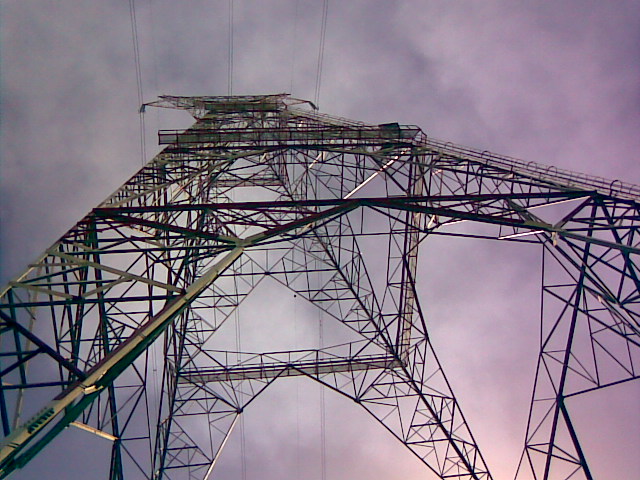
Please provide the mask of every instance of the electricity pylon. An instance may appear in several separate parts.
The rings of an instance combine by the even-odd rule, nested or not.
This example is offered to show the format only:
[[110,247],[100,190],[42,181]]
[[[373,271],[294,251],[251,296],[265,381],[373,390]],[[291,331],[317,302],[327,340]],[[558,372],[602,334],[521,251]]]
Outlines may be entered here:
[[[572,420],[570,399],[638,378],[640,363],[639,315],[640,187],[471,150],[428,138],[418,127],[395,124],[369,125],[320,114],[309,103],[283,95],[229,97],[162,97],[152,106],[186,109],[197,121],[186,131],[160,131],[159,140],[166,148],[68,232],[0,293],[1,348],[0,421],[4,438],[0,448],[0,472],[4,477],[27,462],[69,425],[111,439],[110,479],[122,479],[129,473],[151,479],[209,478],[241,412],[271,383],[283,377],[307,376],[357,402],[423,462],[436,478],[487,479],[492,478],[433,348],[416,288],[419,245],[433,236],[459,236],[536,244],[543,252],[540,350],[523,453],[516,477],[522,479],[592,478],[588,460]],[[345,327],[345,342],[308,350],[246,353],[222,350],[217,340],[220,328],[266,277],[279,283]],[[162,360],[158,372],[152,372],[152,356]]]

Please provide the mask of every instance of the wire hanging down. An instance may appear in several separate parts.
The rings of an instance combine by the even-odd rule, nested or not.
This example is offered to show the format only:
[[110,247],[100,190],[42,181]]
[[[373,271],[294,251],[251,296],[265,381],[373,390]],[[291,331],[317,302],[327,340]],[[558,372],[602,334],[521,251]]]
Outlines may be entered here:
[[295,75],[296,55],[296,49],[298,33],[299,4],[299,0],[296,0],[295,5],[294,21],[293,32],[293,39],[291,43],[292,47],[291,73],[290,80],[290,84],[289,93],[293,95]]
[[[241,413],[240,418],[240,444],[241,466],[241,476],[242,480],[247,480],[246,444],[245,425],[245,417]],[[235,322],[236,346],[237,357],[236,360],[239,365],[241,363],[242,341],[239,312],[237,305],[234,311]]]
[[319,106],[319,102],[321,85],[323,62],[325,46],[326,31],[328,11],[328,0],[323,0],[323,6],[322,19],[320,37],[317,66],[315,90],[314,101],[316,108]]
[[[325,389],[324,385],[320,384],[320,429],[321,463],[321,480],[326,480],[327,476],[327,471],[326,464],[327,466],[326,451],[326,412]],[[319,351],[321,352],[325,345],[324,336],[324,317],[323,312],[320,308],[318,311],[319,319]],[[322,358],[322,353],[319,354]]]
[[230,97],[233,93],[233,68],[234,36],[234,7],[233,0],[229,0],[228,15],[228,82],[228,94]]
[[137,90],[137,102],[139,106],[140,143],[141,159],[141,164],[144,165],[146,160],[145,120],[144,115],[145,111],[143,97],[143,86],[141,69],[140,52],[137,27],[137,23],[135,5],[135,0],[129,0],[130,17],[132,33],[132,38],[136,76]]

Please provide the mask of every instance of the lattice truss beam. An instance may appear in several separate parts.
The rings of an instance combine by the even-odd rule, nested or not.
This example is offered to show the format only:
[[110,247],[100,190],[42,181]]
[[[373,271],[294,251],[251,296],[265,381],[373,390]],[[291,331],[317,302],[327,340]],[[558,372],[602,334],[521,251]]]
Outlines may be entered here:
[[[481,153],[428,139],[416,126],[367,125],[318,114],[285,95],[253,97],[163,97],[155,106],[188,109],[197,120],[187,131],[160,131],[160,142],[168,146],[103,203],[86,216],[0,293],[0,426],[4,439],[0,451],[0,471],[3,476],[24,465],[69,424],[111,439],[111,478],[209,478],[240,413],[274,380],[288,376],[307,376],[356,401],[424,462],[437,478],[482,479],[492,478],[435,353],[416,290],[419,245],[433,235],[462,236],[538,244],[544,251],[543,299],[540,351],[526,439],[517,478],[592,478],[588,463],[571,420],[571,400],[609,386],[636,379],[640,366],[639,306],[640,190],[636,187]],[[281,284],[348,328],[350,341],[321,349],[254,353],[222,351],[216,344],[216,332],[267,277]],[[199,436],[204,422],[210,426],[205,439]],[[160,372],[152,370],[160,358]]]

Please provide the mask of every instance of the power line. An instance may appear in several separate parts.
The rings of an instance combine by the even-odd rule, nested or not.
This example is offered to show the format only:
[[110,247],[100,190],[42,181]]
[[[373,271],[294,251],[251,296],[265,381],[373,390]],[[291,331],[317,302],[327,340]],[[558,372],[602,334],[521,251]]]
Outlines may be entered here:
[[[244,414],[240,414],[240,434],[241,476],[242,480],[246,480],[247,476],[246,449],[245,422]],[[236,306],[234,311],[235,319],[236,337],[236,341],[237,363],[240,364],[242,356],[241,355],[242,347],[241,330],[238,306]],[[238,288],[236,283],[236,289]]]
[[[156,29],[155,22],[155,18],[153,6],[153,0],[149,0],[148,5],[148,10],[149,14],[151,42],[152,52],[153,68],[152,87],[154,91],[154,95],[158,95],[159,91],[158,89],[159,84],[158,80],[159,76],[157,45]],[[157,113],[160,109],[156,109]]]
[[[326,414],[325,393],[325,389],[324,385],[320,384],[320,424],[321,430],[320,434],[321,448],[321,480],[326,480],[327,477],[326,472]],[[324,317],[322,309],[318,309],[319,315],[319,344],[320,356],[323,356],[322,351],[324,347]],[[317,266],[317,259],[316,264]]]
[[231,96],[233,92],[233,62],[234,40],[234,7],[233,0],[229,0],[228,4],[229,4],[228,12],[229,16],[228,18],[229,22],[228,33],[228,95]]
[[320,385],[320,399],[321,421],[321,479],[326,480],[327,476],[327,470],[326,465],[327,461],[326,456],[326,415],[325,392],[325,387],[322,385]]
[[295,74],[296,54],[298,27],[299,0],[296,0],[295,4],[294,21],[292,48],[291,74],[290,79],[290,86],[289,93],[293,94]]
[[[159,75],[158,58],[157,39],[153,0],[149,0],[148,3],[149,22],[150,26],[151,51],[153,70],[152,83],[153,97],[157,97],[160,93],[159,86]],[[160,109],[156,108],[155,111],[155,130],[153,127],[151,131],[160,129]]]
[[319,103],[322,74],[323,61],[325,46],[326,29],[328,12],[328,0],[323,0],[323,7],[321,27],[319,48],[318,55],[316,79],[314,101],[317,108]]
[[[296,382],[295,400],[296,422],[296,453],[295,457],[296,461],[295,466],[296,479],[300,479],[300,408],[300,404],[299,399],[300,395],[299,388],[299,382]],[[294,293],[293,297],[294,299],[294,339],[297,346],[299,343],[298,325],[299,321],[297,305],[297,294]]]
[[130,17],[132,33],[132,39],[134,55],[134,60],[136,73],[137,93],[137,99],[139,107],[140,144],[141,158],[142,165],[144,165],[146,160],[146,153],[145,124],[143,98],[143,86],[141,68],[140,53],[135,5],[135,0],[129,0]]

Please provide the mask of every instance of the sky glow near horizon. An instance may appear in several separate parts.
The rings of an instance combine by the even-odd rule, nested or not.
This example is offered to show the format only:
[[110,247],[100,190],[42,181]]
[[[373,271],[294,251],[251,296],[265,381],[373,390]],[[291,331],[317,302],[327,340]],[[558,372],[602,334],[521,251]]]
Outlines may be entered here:
[[[418,125],[430,136],[454,143],[607,178],[640,184],[640,1],[469,2],[437,0],[432,2],[330,1],[319,107],[322,112],[376,124],[390,122]],[[5,284],[141,166],[135,69],[128,2],[33,2],[6,2],[2,20],[2,164],[0,208],[0,281]],[[512,478],[521,451],[536,359],[540,286],[539,248],[524,245],[434,238],[421,247],[418,285],[437,351],[479,445],[496,479]],[[228,87],[228,1],[182,2],[139,0],[135,2],[145,103],[161,95],[226,95]],[[322,3],[309,1],[234,1],[233,94],[290,93],[297,98],[314,99]],[[268,388],[245,414],[246,470],[248,479],[320,478],[319,392],[311,380],[287,379]],[[365,413],[347,400],[328,392],[326,397],[327,479],[432,478],[428,470]],[[636,382],[617,387],[610,397],[606,391],[576,415],[590,434],[584,448],[595,457],[594,471],[598,479],[634,480],[640,471],[640,388]],[[104,440],[83,432],[67,431],[14,479],[71,478],[102,479],[108,463]],[[317,342],[317,313],[272,285],[245,307],[249,316],[279,294],[284,300],[253,321],[243,338],[247,345],[264,346],[266,330],[289,332],[278,339],[284,345]],[[147,160],[159,151],[156,130],[186,128],[192,121],[186,113],[154,109],[145,114]],[[241,478],[240,435],[236,430],[216,470],[217,478]],[[297,320],[292,335],[290,314]]]

